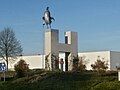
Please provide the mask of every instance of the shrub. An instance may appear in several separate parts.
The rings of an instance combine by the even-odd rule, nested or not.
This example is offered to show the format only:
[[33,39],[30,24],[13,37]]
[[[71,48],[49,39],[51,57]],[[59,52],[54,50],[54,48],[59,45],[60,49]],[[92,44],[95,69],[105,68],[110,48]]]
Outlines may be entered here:
[[86,69],[86,65],[85,65],[83,57],[77,57],[79,56],[75,57],[74,56],[73,63],[73,71],[85,71]]
[[16,76],[18,77],[22,77],[26,76],[29,69],[28,64],[22,59],[16,64],[15,64],[14,68],[16,72]]
[[93,64],[91,64],[92,69],[96,71],[100,74],[100,73],[104,73],[108,68],[108,63],[100,59],[99,59]]
[[79,57],[77,56],[78,57],[74,57],[73,60],[73,69],[71,70],[75,71],[78,71],[78,67]]

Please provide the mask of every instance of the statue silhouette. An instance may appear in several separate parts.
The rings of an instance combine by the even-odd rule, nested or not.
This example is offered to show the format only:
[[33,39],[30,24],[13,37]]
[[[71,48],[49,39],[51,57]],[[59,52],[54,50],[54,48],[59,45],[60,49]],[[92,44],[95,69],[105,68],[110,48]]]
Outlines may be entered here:
[[56,20],[52,17],[51,16],[49,9],[49,7],[47,7],[45,13],[44,11],[44,16],[42,18],[44,21],[43,26],[46,25],[48,30],[48,28],[51,28],[51,24],[53,19],[54,21]]

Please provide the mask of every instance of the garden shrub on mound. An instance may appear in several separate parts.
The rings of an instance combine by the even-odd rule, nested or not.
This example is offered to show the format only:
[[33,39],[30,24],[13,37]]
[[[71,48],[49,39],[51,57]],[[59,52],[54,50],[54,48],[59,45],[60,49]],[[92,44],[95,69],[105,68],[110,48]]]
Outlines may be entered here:
[[17,64],[15,64],[14,68],[16,72],[16,76],[19,77],[23,77],[27,76],[27,73],[29,69],[28,64],[24,61],[26,60],[21,59],[20,62],[19,60]]

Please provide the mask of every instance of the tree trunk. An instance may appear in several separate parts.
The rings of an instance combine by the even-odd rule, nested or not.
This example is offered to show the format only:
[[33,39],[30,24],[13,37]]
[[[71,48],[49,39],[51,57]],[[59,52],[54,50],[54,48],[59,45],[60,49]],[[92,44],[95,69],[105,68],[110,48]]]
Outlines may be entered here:
[[8,57],[6,57],[6,71],[8,71]]

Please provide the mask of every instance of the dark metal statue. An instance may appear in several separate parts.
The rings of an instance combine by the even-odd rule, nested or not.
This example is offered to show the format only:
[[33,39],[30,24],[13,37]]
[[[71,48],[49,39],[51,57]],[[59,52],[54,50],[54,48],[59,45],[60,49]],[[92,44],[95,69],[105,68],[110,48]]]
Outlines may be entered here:
[[48,30],[48,28],[51,28],[51,24],[53,19],[54,21],[56,20],[52,17],[51,16],[49,9],[49,7],[47,7],[45,13],[44,11],[44,16],[42,18],[44,21],[43,26],[46,25]]

